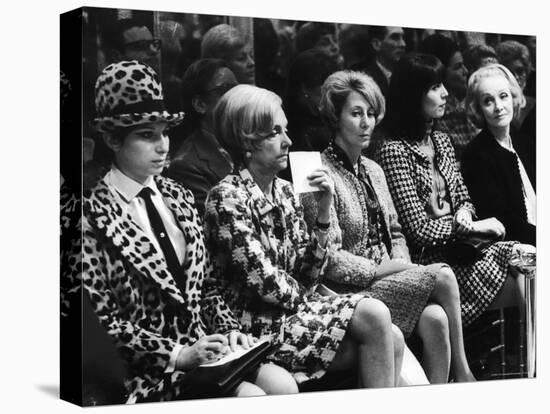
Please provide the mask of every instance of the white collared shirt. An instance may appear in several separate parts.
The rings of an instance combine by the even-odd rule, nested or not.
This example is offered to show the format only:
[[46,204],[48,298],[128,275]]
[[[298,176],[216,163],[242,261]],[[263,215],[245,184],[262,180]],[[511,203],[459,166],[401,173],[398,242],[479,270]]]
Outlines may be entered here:
[[527,220],[529,224],[536,226],[536,195],[532,185],[522,162],[518,155],[513,147],[510,148],[497,141],[502,147],[511,152],[515,154],[518,164],[520,173],[520,177],[522,182],[524,201],[526,208],[527,216]]
[[124,174],[117,168],[113,166],[111,170],[106,174],[105,180],[107,184],[115,189],[122,206],[126,206],[129,214],[146,234],[157,249],[162,255],[162,250],[153,232],[147,213],[145,202],[138,194],[144,187],[148,187],[152,190],[151,199],[161,218],[179,261],[181,265],[185,257],[185,240],[184,235],[177,223],[174,216],[166,205],[152,177],[143,185],[135,181]]
[[[145,201],[137,195],[144,187],[148,187],[152,190],[151,199],[161,218],[179,261],[181,265],[185,257],[185,251],[186,245],[184,235],[177,223],[174,216],[166,205],[152,177],[143,185],[128,177],[117,168],[114,165],[104,178],[109,187],[115,190],[114,192],[118,198],[121,205],[127,209],[126,211],[135,221],[148,237],[155,246],[158,251],[163,255],[163,252],[152,229],[146,210]],[[183,346],[178,343],[171,353],[169,362],[165,370],[166,373],[172,373],[175,369],[177,357]]]

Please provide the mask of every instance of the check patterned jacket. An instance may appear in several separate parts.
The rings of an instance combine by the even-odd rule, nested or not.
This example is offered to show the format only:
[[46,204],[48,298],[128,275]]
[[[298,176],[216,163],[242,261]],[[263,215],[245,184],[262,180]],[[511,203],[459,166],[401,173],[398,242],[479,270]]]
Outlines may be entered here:
[[[385,173],[388,185],[414,261],[418,260],[421,250],[426,247],[441,247],[454,240],[453,219],[451,215],[433,219],[428,216],[424,207],[429,201],[432,189],[432,173],[430,163],[427,157],[419,148],[417,143],[406,140],[393,140],[386,143],[377,154],[377,158]],[[435,160],[445,181],[450,195],[453,212],[461,208],[468,208],[475,216],[475,210],[460,172],[457,170],[453,147],[448,136],[440,131],[434,131],[432,135],[435,149]]]
[[295,196],[291,184],[276,177],[273,184],[274,204],[269,202],[246,169],[242,169],[238,174],[230,174],[211,190],[207,199],[205,220],[204,224],[208,250],[212,253],[216,277],[220,286],[220,292],[243,325],[243,329],[259,336],[279,331],[286,313],[294,313],[318,281],[325,258],[325,250],[320,247],[315,237],[310,238],[303,217],[301,205]]
[[[327,249],[321,247],[315,230],[310,238],[303,216],[303,210],[289,182],[275,177],[271,202],[257,185],[247,169],[242,169],[236,173],[229,175],[210,191],[206,204],[205,229],[208,248],[212,254],[219,293],[231,308],[245,332],[250,332],[256,336],[274,335],[279,346],[269,358],[293,373],[303,373],[308,379],[322,376],[334,358],[347,330],[357,303],[368,295],[358,294],[323,296],[315,291],[319,280],[325,269]],[[299,381],[304,379],[304,375],[298,374]]]
[[[428,203],[432,189],[432,173],[430,163],[425,155],[420,150],[417,143],[400,139],[387,142],[378,152],[377,157],[385,173],[390,191],[408,244],[413,262],[428,264],[446,261],[446,247],[456,239],[453,227],[453,214],[434,219],[429,216],[424,208]],[[508,275],[509,259],[515,242],[496,242],[485,250],[481,258],[470,264],[464,265],[451,265],[459,284],[463,322],[466,327],[489,307],[502,287]],[[445,180],[450,197],[453,212],[466,207],[475,217],[475,210],[460,172],[457,168],[453,147],[448,136],[440,131],[434,131],[432,135],[435,151],[435,162]]]

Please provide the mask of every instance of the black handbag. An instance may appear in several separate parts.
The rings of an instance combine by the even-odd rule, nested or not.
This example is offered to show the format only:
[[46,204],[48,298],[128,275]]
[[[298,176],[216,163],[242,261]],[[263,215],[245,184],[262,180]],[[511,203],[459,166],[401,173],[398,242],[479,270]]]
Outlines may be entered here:
[[452,265],[454,264],[459,265],[467,265],[472,264],[482,257],[486,249],[500,239],[495,237],[492,235],[483,234],[474,234],[467,236],[469,238],[457,240],[445,246],[444,254],[446,262]]
[[273,349],[272,343],[267,341],[259,344],[238,358],[221,365],[211,366],[200,366],[195,368],[185,375],[182,381],[186,384],[185,391],[186,398],[201,398],[222,397],[229,396],[234,389],[250,374],[261,364]]

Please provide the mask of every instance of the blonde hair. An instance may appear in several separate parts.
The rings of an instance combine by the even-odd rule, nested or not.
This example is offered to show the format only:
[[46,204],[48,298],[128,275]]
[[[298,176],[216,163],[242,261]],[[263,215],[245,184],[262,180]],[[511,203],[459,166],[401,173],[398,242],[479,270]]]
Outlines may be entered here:
[[348,97],[351,92],[357,92],[365,99],[375,112],[376,116],[376,126],[382,121],[385,113],[385,99],[379,87],[371,77],[362,72],[345,70],[336,72],[329,76],[325,81],[321,89],[320,112],[324,121],[334,134],[338,129],[338,122],[343,108]]
[[203,37],[201,44],[201,58],[216,58],[226,60],[230,60],[234,52],[245,45],[244,39],[239,30],[234,27],[227,24],[220,24],[208,30]]
[[495,63],[480,68],[471,75],[468,81],[468,85],[466,99],[466,105],[467,113],[473,124],[479,128],[483,128],[487,125],[479,103],[479,86],[482,78],[497,76],[502,76],[508,82],[513,101],[513,105],[514,115],[517,115],[520,109],[525,106],[525,98],[517,81],[513,74],[504,65]]
[[282,101],[280,97],[269,90],[250,85],[242,84],[234,87],[224,94],[214,109],[214,134],[221,145],[230,155],[236,166],[245,164],[245,152],[255,147],[259,141],[270,135],[274,129],[273,120],[274,115],[281,107]]

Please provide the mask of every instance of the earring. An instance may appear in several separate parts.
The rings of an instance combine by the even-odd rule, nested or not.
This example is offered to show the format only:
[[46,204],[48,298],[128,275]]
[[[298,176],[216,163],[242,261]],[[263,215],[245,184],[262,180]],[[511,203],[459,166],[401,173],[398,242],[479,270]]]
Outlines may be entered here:
[[245,158],[251,158],[252,154],[250,151],[246,151],[245,154]]

